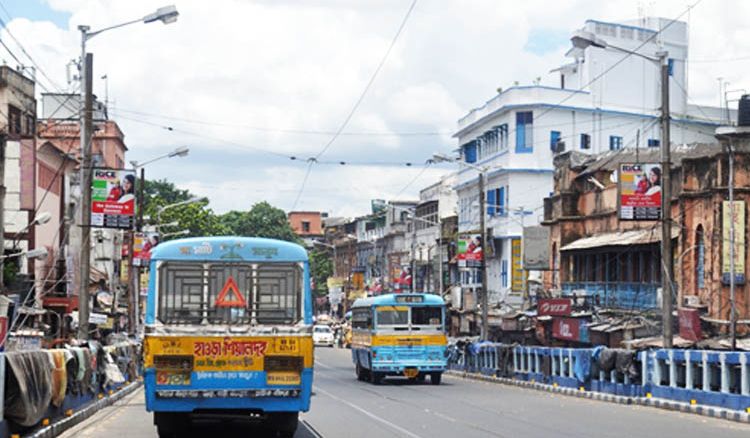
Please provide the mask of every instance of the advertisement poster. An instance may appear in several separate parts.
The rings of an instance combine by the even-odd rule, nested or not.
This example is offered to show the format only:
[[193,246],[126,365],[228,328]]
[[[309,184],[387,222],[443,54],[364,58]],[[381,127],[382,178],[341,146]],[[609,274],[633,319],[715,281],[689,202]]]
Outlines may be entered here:
[[550,269],[549,241],[550,239],[550,228],[545,226],[532,226],[523,228],[523,258],[524,268],[528,270],[546,270]]
[[511,242],[511,290],[517,292],[524,290],[524,273],[522,261],[522,250],[521,239],[515,237]]
[[135,266],[148,266],[151,256],[151,250],[159,244],[159,235],[156,233],[149,233],[135,232],[134,234],[133,255],[133,261]]
[[733,221],[734,224],[734,278],[735,284],[745,284],[745,201],[734,201],[734,209],[729,201],[724,201],[722,207],[722,281],[725,285],[730,283],[731,261],[731,237],[730,232]]
[[134,224],[135,202],[135,172],[130,170],[106,169],[94,169],[92,177],[92,198],[91,227],[123,229],[132,229]]
[[619,195],[620,199],[619,216],[621,220],[659,220],[661,216],[661,179],[662,172],[660,164],[650,163],[642,163],[640,164],[621,164],[619,175]]
[[552,316],[569,316],[572,312],[572,300],[569,298],[550,298],[546,299],[539,299],[537,307],[537,312],[538,316],[543,316],[547,315]]
[[463,235],[458,237],[457,260],[478,261],[482,261],[483,254],[481,238],[481,234],[473,234],[469,235]]

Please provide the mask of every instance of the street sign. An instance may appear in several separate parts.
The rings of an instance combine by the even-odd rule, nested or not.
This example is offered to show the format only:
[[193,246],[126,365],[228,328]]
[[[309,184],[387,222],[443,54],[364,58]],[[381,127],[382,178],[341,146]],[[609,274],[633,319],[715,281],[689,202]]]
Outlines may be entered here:
[[226,308],[230,307],[245,308],[247,304],[245,299],[240,292],[236,282],[232,276],[230,276],[214,302],[215,307]]
[[568,298],[556,298],[554,299],[539,299],[537,309],[538,316],[543,316],[547,315],[552,316],[570,316],[572,309],[572,301]]

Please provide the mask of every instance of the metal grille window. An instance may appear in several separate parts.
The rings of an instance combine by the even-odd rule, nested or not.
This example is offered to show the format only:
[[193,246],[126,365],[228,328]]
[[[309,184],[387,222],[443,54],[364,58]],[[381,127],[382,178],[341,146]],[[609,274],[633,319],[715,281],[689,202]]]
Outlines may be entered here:
[[164,262],[159,268],[158,301],[157,319],[164,324],[292,324],[301,319],[302,303],[302,269],[299,265],[290,263],[259,264],[239,263],[190,263]]

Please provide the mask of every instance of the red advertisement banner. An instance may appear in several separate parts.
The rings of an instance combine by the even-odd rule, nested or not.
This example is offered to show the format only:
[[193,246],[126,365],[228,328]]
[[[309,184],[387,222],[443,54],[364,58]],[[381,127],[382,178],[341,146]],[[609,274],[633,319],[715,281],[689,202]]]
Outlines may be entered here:
[[538,316],[543,316],[547,315],[552,316],[569,316],[572,311],[572,301],[568,298],[555,298],[551,299],[539,299],[537,307],[537,312]]
[[558,318],[553,320],[553,337],[561,340],[578,341],[580,337],[580,320],[573,318]]

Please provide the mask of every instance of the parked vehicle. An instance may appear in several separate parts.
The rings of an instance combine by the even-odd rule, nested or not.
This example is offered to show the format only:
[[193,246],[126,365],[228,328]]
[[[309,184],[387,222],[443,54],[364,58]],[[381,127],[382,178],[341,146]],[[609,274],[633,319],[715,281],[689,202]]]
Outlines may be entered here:
[[379,384],[385,376],[404,376],[415,382],[423,381],[428,374],[432,384],[440,384],[442,375],[447,366],[446,351],[447,340],[444,323],[445,315],[445,304],[442,298],[435,294],[390,294],[356,300],[352,307],[352,358],[355,365],[358,380]]
[[327,325],[315,325],[313,328],[313,341],[314,345],[319,346],[325,346],[334,347],[334,334],[331,328]]

